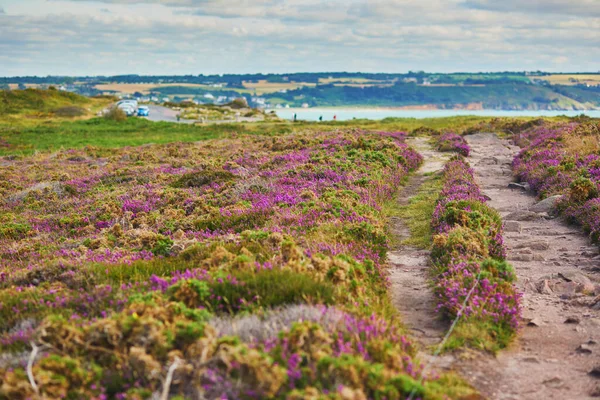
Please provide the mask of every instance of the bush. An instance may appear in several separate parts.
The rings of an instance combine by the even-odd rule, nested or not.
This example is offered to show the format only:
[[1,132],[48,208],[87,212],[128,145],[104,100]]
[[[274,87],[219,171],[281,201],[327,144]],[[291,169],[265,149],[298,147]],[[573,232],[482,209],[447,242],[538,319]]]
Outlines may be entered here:
[[112,107],[109,111],[104,114],[104,118],[108,120],[119,122],[123,122],[123,121],[127,120],[127,116],[125,112],[121,109],[117,107]]
[[198,187],[215,183],[222,183],[233,180],[236,176],[231,172],[224,170],[204,170],[182,175],[173,185],[173,187],[181,188]]
[[245,98],[241,97],[242,98],[238,98],[227,104],[227,106],[231,107],[233,109],[239,109],[248,108],[249,106]]

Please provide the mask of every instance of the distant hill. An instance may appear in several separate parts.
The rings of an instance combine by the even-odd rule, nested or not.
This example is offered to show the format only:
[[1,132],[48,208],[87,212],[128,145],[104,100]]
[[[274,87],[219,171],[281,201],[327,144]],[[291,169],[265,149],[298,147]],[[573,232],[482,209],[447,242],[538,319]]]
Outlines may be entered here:
[[210,102],[221,97],[229,98],[243,96],[253,107],[349,106],[409,107],[447,109],[546,110],[579,110],[600,108],[600,73],[574,73],[552,74],[540,71],[473,73],[466,72],[445,74],[417,71],[405,73],[324,72],[318,73],[193,75],[151,76],[133,75],[78,77],[0,77],[0,88],[45,87],[49,85],[63,85],[72,91],[78,91],[83,94],[98,93],[107,93],[141,97],[145,96],[168,97],[172,101],[196,98],[202,102]]
[[425,106],[429,108],[450,109],[491,109],[514,110],[579,110],[600,108],[600,87],[594,88],[558,85],[539,85],[514,81],[509,83],[466,85],[420,85],[413,83],[404,83],[387,86],[372,86],[360,87],[328,85],[319,85],[315,87],[305,87],[281,93],[264,94],[267,99],[274,98],[279,102],[283,101],[296,105],[303,103],[313,106],[377,106],[400,107]]

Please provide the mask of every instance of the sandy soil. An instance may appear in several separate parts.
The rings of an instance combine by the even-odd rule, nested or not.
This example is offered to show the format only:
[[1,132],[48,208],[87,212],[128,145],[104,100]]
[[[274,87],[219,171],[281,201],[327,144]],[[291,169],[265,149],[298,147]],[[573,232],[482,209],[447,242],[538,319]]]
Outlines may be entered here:
[[[447,329],[447,324],[438,319],[438,315],[435,311],[435,300],[428,284],[428,271],[430,264],[430,251],[408,246],[400,246],[387,254],[391,265],[390,272],[391,290],[393,303],[400,312],[403,322],[410,331],[412,336],[421,346],[420,357],[429,363],[433,361],[436,367],[447,367],[449,362],[453,361],[454,357],[441,357],[431,361],[430,355],[432,347],[440,342]],[[445,162],[450,157],[450,153],[441,153],[433,150],[425,138],[409,138],[409,144],[418,150],[424,157],[424,165],[411,177],[398,198],[400,204],[407,204],[410,198],[417,194],[419,188],[427,178],[425,174],[442,170]],[[391,230],[400,241],[410,236],[410,232],[400,218],[394,218],[391,222]]]

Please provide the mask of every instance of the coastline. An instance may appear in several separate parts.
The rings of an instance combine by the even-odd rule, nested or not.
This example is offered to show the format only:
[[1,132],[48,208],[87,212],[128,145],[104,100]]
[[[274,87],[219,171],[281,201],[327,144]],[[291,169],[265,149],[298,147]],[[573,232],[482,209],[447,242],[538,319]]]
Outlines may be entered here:
[[314,112],[320,111],[329,112],[333,111],[354,112],[361,111],[378,112],[401,111],[436,111],[449,112],[458,111],[463,112],[467,111],[482,112],[526,112],[554,113],[559,112],[577,112],[600,111],[600,108],[572,109],[555,109],[551,110],[543,109],[523,109],[519,110],[509,109],[490,109],[474,107],[450,108],[441,108],[430,105],[420,105],[395,107],[393,106],[367,106],[321,106],[305,108],[300,107],[296,107],[277,109],[269,109],[269,111],[286,111],[305,112],[309,111]]
[[418,108],[370,107],[316,107],[314,108],[294,108],[273,110],[278,117],[284,119],[294,119],[312,121],[330,121],[335,120],[342,121],[356,119],[363,119],[378,120],[388,118],[413,118],[417,119],[451,117],[466,117],[470,116],[477,117],[550,117],[561,116],[574,117],[582,114],[594,118],[600,118],[600,109],[584,110],[505,110],[483,109],[436,109]]

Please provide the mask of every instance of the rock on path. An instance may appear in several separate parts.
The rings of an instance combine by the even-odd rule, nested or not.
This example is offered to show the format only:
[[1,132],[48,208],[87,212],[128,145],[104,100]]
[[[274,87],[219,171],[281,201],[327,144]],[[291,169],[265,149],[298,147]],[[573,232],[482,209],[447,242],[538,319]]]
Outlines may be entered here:
[[533,207],[537,202],[533,194],[516,187],[508,187],[513,180],[510,162],[520,149],[492,134],[481,133],[465,137],[473,150],[469,159],[481,189],[492,199],[488,202],[508,221],[504,236],[509,258],[518,275],[518,288],[523,294],[523,315],[525,319],[518,338],[512,347],[500,352],[496,358],[483,354],[476,354],[453,365],[483,394],[491,399],[591,399],[600,394],[600,379],[591,373],[600,361],[600,266],[598,247],[592,244],[578,227],[570,226],[548,214],[546,206]]

